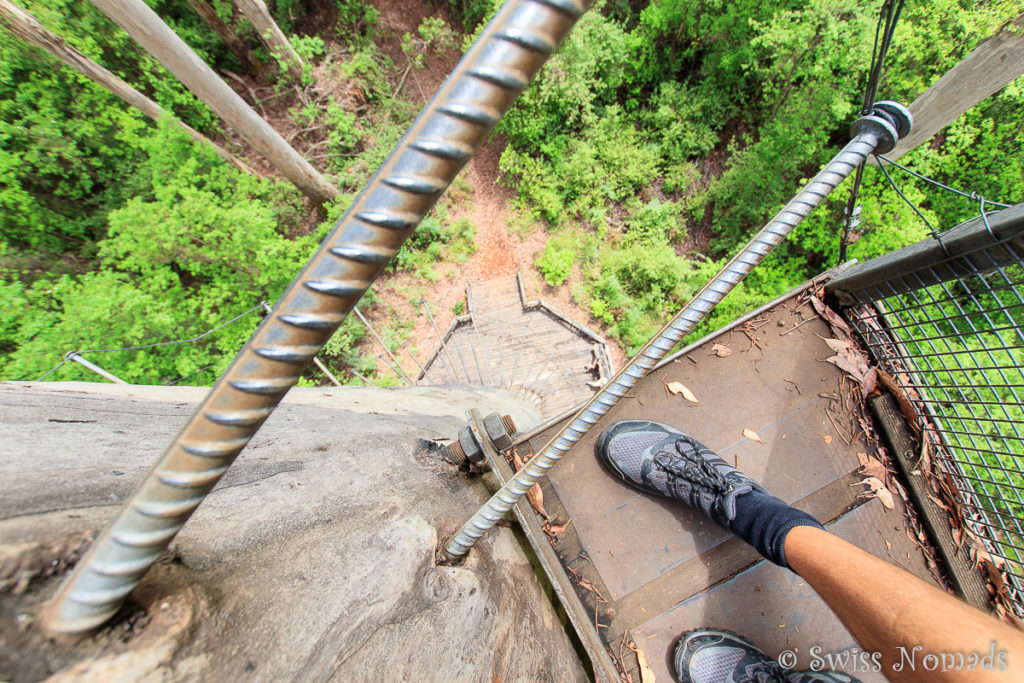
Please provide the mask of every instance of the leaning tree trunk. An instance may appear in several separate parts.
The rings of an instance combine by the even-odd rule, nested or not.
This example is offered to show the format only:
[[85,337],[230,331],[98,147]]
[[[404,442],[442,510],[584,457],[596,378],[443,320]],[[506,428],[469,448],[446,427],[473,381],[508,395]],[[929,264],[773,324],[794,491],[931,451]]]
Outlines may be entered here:
[[259,73],[260,66],[245,42],[240,39],[234,29],[221,19],[211,5],[204,0],[186,0],[189,5],[219,36],[248,72],[255,75]]
[[339,190],[322,176],[303,158],[263,119],[254,111],[193,51],[141,0],[91,0],[95,5],[119,25],[254,147],[279,171],[315,202],[323,203],[339,194]]
[[283,61],[288,71],[297,81],[301,81],[304,68],[303,62],[273,18],[264,0],[232,0],[243,15],[251,22],[259,37],[269,51]]
[[244,172],[255,173],[248,165],[197,131],[170,115],[167,111],[109,71],[64,42],[61,38],[45,29],[32,14],[6,0],[0,0],[0,22],[12,33],[28,43],[42,49],[89,78],[157,122],[166,116],[196,141],[212,146],[220,156]]

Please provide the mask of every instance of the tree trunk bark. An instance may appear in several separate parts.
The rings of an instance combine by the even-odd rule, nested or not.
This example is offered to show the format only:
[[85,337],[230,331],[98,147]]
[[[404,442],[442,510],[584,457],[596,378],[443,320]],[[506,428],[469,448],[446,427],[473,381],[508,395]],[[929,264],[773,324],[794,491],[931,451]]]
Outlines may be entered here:
[[204,0],[186,0],[189,5],[217,34],[221,38],[247,71],[254,76],[260,72],[261,67],[246,44],[241,40],[233,29],[218,16],[214,8]]
[[212,146],[220,156],[244,172],[256,174],[248,165],[197,131],[170,115],[167,111],[109,71],[64,42],[61,38],[45,29],[32,14],[6,0],[0,0],[0,21],[10,32],[28,43],[44,50],[72,68],[86,76],[157,122],[166,116],[196,141]]
[[304,64],[302,60],[292,47],[290,43],[273,18],[264,0],[232,0],[246,18],[252,23],[260,39],[271,53],[283,61],[291,76],[300,82],[303,74]]
[[303,158],[262,118],[176,35],[143,0],[92,0],[94,4],[121,27],[263,155],[279,171],[315,202],[321,204],[338,195],[340,191],[322,176]]

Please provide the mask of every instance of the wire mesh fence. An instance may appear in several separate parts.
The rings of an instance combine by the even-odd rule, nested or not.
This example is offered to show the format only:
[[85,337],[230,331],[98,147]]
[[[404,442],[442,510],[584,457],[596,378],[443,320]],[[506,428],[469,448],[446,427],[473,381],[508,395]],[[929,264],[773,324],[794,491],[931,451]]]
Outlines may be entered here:
[[951,514],[962,540],[987,552],[1002,575],[1002,595],[1019,617],[1024,615],[1024,355],[1024,205],[972,220],[931,240],[858,266],[831,285],[879,366],[896,387],[898,401],[923,443],[918,467],[935,475],[935,484],[952,499]]

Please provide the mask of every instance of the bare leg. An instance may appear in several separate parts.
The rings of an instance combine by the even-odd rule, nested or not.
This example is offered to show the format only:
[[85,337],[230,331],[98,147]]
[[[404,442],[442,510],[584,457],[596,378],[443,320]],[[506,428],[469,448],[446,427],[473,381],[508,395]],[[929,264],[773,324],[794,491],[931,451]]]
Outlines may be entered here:
[[[881,652],[884,673],[893,681],[1024,681],[1024,634],[1014,628],[988,616],[914,576],[823,530],[808,526],[792,528],[785,539],[785,555],[792,569],[808,582],[836,613],[866,652]],[[972,670],[968,670],[973,652],[977,655]]]

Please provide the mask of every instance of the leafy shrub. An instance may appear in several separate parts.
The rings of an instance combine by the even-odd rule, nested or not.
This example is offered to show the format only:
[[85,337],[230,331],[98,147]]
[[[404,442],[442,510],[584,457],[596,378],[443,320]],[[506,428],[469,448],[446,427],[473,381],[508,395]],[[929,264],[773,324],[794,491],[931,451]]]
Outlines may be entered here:
[[553,286],[558,286],[564,283],[570,277],[576,258],[576,244],[571,234],[562,234],[549,240],[542,254],[537,260],[536,264],[548,285]]
[[673,81],[666,81],[660,84],[649,107],[641,111],[640,122],[659,146],[659,150],[666,165],[677,165],[690,159],[706,155],[719,142],[719,130],[725,122],[712,116],[710,112],[714,110],[713,101],[695,88]]
[[[299,214],[300,196],[292,186],[246,175],[222,161],[209,147],[197,145],[177,129],[162,124],[151,137],[141,140],[147,155],[131,182],[147,189],[109,214],[109,237],[99,241],[97,271],[80,275],[44,276],[27,285],[14,285],[15,273],[3,273],[4,287],[16,294],[20,313],[5,328],[0,362],[4,376],[38,378],[66,352],[74,349],[109,348],[181,339],[201,334],[264,300],[273,302],[297,272],[314,245],[310,238],[288,240],[284,234]],[[194,344],[105,354],[101,365],[127,380],[140,383],[167,383],[209,367],[211,380],[228,363],[259,321],[253,314]],[[52,379],[80,377],[78,368],[65,366]]]
[[677,203],[652,200],[630,215],[625,221],[627,242],[654,245],[676,242],[686,233],[682,221],[681,208]]

